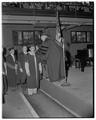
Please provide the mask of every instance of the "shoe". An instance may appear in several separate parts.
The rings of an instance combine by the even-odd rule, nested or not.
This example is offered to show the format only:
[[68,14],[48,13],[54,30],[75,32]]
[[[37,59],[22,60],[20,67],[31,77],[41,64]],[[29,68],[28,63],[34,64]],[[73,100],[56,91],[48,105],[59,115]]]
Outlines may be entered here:
[[69,82],[65,82],[61,84],[62,87],[66,86],[70,86],[71,84]]
[[45,79],[48,81],[50,81],[50,79],[48,78]]
[[33,89],[29,89],[28,87],[28,95],[33,95],[34,91],[33,93]]
[[37,94],[37,88],[35,88],[34,90],[33,88],[33,93],[36,94]]
[[4,94],[2,98],[4,99],[2,101],[4,105],[5,103],[5,99]]
[[17,83],[17,87],[19,85],[21,85],[21,83]]
[[26,85],[28,83],[24,82],[23,81],[22,85]]
[[52,82],[54,85],[59,86],[61,85],[61,83],[57,81],[56,82]]
[[23,93],[28,95],[28,90],[27,89],[23,91]]

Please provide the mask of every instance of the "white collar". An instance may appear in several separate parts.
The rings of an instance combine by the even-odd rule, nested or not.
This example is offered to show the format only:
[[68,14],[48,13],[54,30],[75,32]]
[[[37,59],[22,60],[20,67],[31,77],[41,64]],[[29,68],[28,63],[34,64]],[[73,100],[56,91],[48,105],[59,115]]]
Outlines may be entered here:
[[35,55],[35,51],[34,53],[29,52],[30,55]]

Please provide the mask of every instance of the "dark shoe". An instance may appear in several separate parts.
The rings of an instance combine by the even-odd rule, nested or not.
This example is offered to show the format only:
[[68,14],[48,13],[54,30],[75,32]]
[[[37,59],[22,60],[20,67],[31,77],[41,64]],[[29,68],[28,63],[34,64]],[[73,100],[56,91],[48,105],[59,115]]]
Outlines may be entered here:
[[3,100],[2,101],[4,105],[5,103],[5,98],[3,94]]
[[84,70],[85,69],[81,68],[81,72],[84,72]]
[[71,84],[69,82],[65,82],[61,84],[62,87],[66,86],[70,86]]
[[22,85],[25,85],[26,83],[27,82],[23,82]]
[[28,95],[28,89],[27,89],[23,91],[23,95],[24,94]]
[[21,85],[21,83],[17,83],[17,85]]

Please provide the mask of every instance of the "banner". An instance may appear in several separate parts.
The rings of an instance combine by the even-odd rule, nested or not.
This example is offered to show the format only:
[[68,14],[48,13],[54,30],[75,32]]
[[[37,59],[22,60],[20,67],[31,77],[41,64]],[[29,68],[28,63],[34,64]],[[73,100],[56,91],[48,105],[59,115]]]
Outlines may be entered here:
[[61,29],[59,16],[58,10],[57,9],[56,22],[56,41],[60,43],[61,43]]
[[59,16],[58,10],[57,9],[56,22],[56,43],[64,49],[62,49],[63,51],[63,59],[64,73],[66,77],[65,66],[65,52],[64,39],[62,36],[61,29],[60,21]]

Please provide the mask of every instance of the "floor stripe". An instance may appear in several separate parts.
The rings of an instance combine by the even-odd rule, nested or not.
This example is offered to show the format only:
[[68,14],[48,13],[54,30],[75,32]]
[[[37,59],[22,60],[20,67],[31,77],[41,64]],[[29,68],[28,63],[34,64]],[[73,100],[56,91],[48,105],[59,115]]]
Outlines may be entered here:
[[39,118],[39,116],[32,107],[31,105],[26,98],[22,93],[21,91],[20,93],[19,93],[22,98],[23,99],[25,103],[28,107],[31,113],[34,118]]
[[44,90],[40,89],[40,91],[47,95],[49,97],[57,103],[62,107],[68,111],[70,113],[76,117],[82,118],[80,117],[82,116],[80,116],[70,109],[65,106],[57,100],[50,95],[46,92]]

